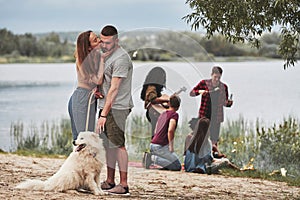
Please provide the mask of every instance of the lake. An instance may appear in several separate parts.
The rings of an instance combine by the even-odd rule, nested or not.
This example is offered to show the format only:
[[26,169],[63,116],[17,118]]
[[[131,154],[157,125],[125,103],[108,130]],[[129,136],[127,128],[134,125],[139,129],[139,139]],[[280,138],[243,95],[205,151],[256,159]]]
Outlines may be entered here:
[[[38,126],[44,121],[54,121],[64,118],[68,118],[67,106],[69,98],[76,87],[76,79],[75,66],[72,62],[65,64],[0,64],[0,149],[7,150],[11,149],[10,132],[10,127],[12,122],[22,121],[26,125],[34,124]],[[223,69],[222,81],[229,86],[229,94],[233,93],[234,106],[229,109],[225,108],[225,120],[231,120],[238,119],[240,115],[250,122],[254,122],[258,119],[265,124],[269,126],[276,122],[282,121],[284,117],[292,116],[300,119],[300,83],[300,65],[283,70],[283,61],[254,61],[252,62],[219,62]],[[132,114],[144,115],[143,103],[139,98],[140,93],[145,76],[152,67],[157,66],[163,67],[167,73],[167,87],[164,93],[171,94],[184,86],[188,90],[180,94],[182,101],[182,105],[179,111],[180,115],[180,119],[187,119],[197,116],[200,100],[200,96],[196,97],[189,97],[189,91],[202,79],[210,78],[210,70],[214,63],[208,62],[200,62],[196,63],[186,62],[134,62],[134,69],[132,91],[135,106],[133,110]]]

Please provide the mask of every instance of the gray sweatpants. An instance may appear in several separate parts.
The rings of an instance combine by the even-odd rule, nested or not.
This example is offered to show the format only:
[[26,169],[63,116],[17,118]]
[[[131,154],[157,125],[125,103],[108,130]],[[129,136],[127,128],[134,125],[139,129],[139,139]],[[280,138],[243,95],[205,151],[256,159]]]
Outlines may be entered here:
[[[86,122],[88,107],[89,99],[91,92],[92,91],[82,88],[77,88],[73,93],[69,101],[68,109],[71,120],[71,121],[73,140],[76,140],[79,133],[83,131],[85,131],[86,126]],[[88,131],[90,131],[94,132],[95,127],[96,109],[96,101],[94,97],[93,96],[90,107],[89,120]]]

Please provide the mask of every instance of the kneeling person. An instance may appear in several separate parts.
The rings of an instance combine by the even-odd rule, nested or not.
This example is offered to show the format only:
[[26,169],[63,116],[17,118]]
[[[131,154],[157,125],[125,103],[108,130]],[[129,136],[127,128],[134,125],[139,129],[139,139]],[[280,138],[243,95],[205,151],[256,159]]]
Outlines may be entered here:
[[181,164],[178,157],[174,151],[174,141],[175,131],[177,127],[177,124],[179,116],[176,111],[179,109],[181,100],[177,95],[171,95],[169,102],[169,108],[160,115],[157,122],[154,136],[151,142],[150,147],[150,154],[147,154],[146,165],[147,169],[153,163],[162,167],[167,170],[180,171],[181,169]]

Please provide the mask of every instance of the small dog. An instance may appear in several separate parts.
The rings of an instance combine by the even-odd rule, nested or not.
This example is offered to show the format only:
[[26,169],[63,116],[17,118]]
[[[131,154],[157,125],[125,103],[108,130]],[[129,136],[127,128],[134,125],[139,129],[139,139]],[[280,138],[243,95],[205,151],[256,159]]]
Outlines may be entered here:
[[23,182],[16,186],[16,188],[23,189],[33,190],[56,191],[63,191],[75,189],[88,189],[95,195],[102,195],[105,193],[101,190],[100,183],[100,173],[105,161],[105,151],[103,147],[103,143],[98,134],[91,132],[81,132],[73,143],[75,147],[73,151],[65,161],[57,173],[56,173],[45,181],[37,180],[28,180]]

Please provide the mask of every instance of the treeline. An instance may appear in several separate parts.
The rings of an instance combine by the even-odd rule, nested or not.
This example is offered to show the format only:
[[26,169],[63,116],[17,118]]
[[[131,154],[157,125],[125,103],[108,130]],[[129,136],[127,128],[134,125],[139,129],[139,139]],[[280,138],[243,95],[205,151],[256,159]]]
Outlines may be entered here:
[[15,58],[22,56],[27,57],[51,57],[58,58],[64,56],[69,56],[73,55],[75,46],[71,43],[66,40],[62,41],[61,40],[59,35],[53,32],[50,33],[45,36],[38,39],[37,37],[30,33],[28,33],[17,35],[14,34],[10,31],[6,29],[0,29],[0,55]]
[[219,35],[208,39],[199,33],[193,32],[171,32],[165,31],[150,35],[149,34],[143,35],[142,33],[129,37],[124,34],[124,38],[122,45],[132,52],[133,59],[140,60],[171,60],[179,57],[186,58],[192,58],[197,61],[205,61],[217,57],[257,57],[280,58],[279,54],[277,53],[280,40],[278,33],[264,34],[262,37],[260,49],[253,48],[249,45],[240,43],[234,44],[227,42],[223,36]]
[[[205,61],[213,59],[215,57],[256,57],[281,58],[277,52],[280,39],[278,33],[265,34],[262,36],[260,49],[252,48],[246,44],[232,44],[228,42],[221,36],[215,36],[209,39],[197,32],[156,31],[145,31],[126,32],[120,33],[120,43],[130,54],[133,60],[143,60],[164,61],[177,60],[180,58],[186,58],[198,61]],[[0,62],[2,57],[6,58],[6,62],[14,62],[17,58],[22,57],[31,58],[35,57],[48,58],[55,58],[62,62],[73,62],[76,37],[79,33],[70,32],[58,33],[53,32],[45,34],[33,34],[29,33],[23,34],[14,34],[10,31],[6,29],[0,29]],[[47,60],[51,62],[54,60]],[[61,59],[63,57],[66,59]]]

